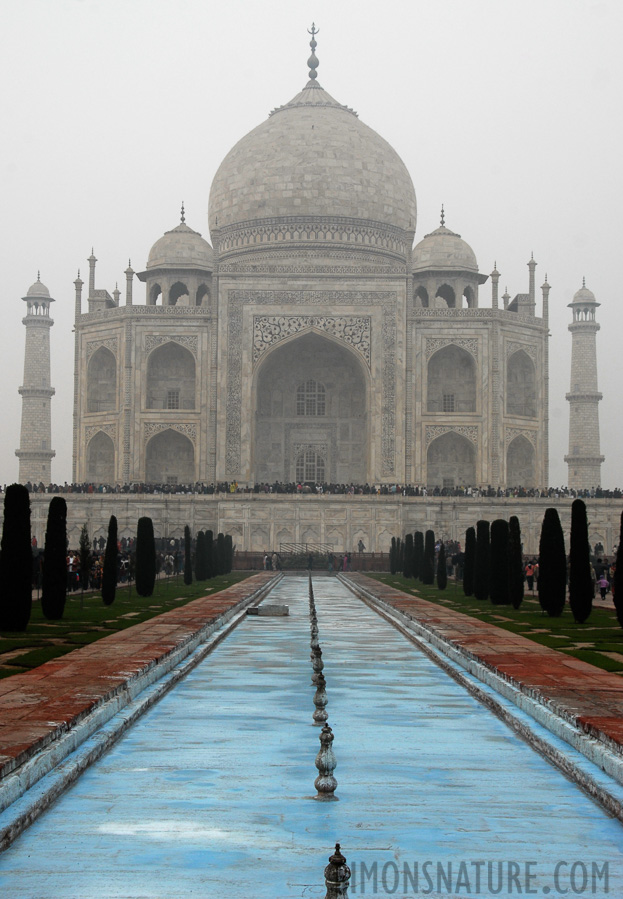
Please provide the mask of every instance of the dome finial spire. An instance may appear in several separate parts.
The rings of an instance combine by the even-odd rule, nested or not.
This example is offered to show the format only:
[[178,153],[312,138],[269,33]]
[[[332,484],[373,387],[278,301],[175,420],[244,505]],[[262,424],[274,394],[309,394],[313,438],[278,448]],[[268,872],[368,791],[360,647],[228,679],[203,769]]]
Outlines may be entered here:
[[181,210],[181,223],[184,224],[185,222],[185,216],[184,201],[182,201]]
[[585,277],[583,277],[583,281],[582,286],[584,289],[586,286],[585,281]]
[[444,205],[442,202],[441,208],[441,212],[440,223],[442,227],[445,227],[445,218]]
[[318,59],[315,54],[315,50],[317,46],[317,43],[315,39],[315,36],[320,30],[315,28],[315,23],[312,23],[312,29],[307,31],[312,37],[310,45],[312,52],[308,60],[309,72],[309,77],[313,82],[317,78],[317,74],[316,70],[319,64]]

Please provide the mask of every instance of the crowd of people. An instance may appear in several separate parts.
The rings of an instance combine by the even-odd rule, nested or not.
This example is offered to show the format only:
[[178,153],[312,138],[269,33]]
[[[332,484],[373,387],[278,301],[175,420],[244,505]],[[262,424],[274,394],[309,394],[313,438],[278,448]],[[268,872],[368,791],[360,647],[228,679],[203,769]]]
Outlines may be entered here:
[[73,484],[33,484],[29,482],[25,485],[31,493],[62,494],[159,494],[188,495],[280,494],[301,495],[359,495],[425,497],[516,498],[540,498],[555,499],[562,498],[619,499],[623,497],[623,491],[620,487],[610,490],[599,487],[583,490],[576,490],[565,487],[552,487],[545,489],[519,487],[465,486],[449,487],[393,484],[389,485],[329,483],[316,484],[291,482],[256,483],[252,485],[241,485],[236,481],[211,483],[173,484],[138,483],[109,485],[89,483]]

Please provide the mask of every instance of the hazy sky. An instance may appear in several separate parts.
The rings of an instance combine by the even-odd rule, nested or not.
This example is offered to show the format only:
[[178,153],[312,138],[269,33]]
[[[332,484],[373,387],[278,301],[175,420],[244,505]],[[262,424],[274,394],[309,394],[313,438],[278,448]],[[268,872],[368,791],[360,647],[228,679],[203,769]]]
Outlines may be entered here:
[[[527,290],[530,253],[538,261],[537,285],[550,281],[550,484],[567,483],[568,403],[571,340],[569,303],[584,277],[600,303],[598,344],[603,485],[623,485],[621,385],[623,381],[623,294],[615,280],[621,257],[623,13],[622,0],[352,0],[67,0],[3,0],[0,40],[0,164],[2,175],[0,214],[3,283],[2,426],[0,433],[0,483],[17,479],[23,365],[25,304],[21,300],[39,271],[53,298],[52,359],[53,481],[71,480],[74,280],[79,267],[86,282],[91,246],[98,259],[96,287],[124,290],[128,258],[136,271],[143,270],[151,244],[179,222],[179,207],[185,201],[187,223],[208,238],[207,211],[210,183],[222,159],[236,141],[305,86],[311,21],[318,27],[319,84],[393,144],[410,171],[418,198],[417,240],[438,226],[441,202],[445,204],[446,224],[470,243],[485,274],[496,265],[511,296]],[[481,287],[480,305],[490,305],[490,282]],[[135,281],[134,302],[144,302],[144,286]]]

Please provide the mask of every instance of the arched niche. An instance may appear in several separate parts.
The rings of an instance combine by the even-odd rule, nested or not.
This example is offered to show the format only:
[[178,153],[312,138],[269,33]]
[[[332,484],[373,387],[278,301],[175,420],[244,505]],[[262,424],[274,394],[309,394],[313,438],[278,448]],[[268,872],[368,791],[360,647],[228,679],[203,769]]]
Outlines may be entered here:
[[146,390],[146,409],[173,410],[178,409],[187,410],[195,408],[195,390],[196,368],[194,357],[190,351],[171,340],[152,351],[148,360]]
[[98,431],[89,442],[87,448],[87,455],[86,478],[87,482],[95,484],[113,484],[115,480],[115,454],[114,443],[110,436],[102,431]]
[[427,486],[432,487],[442,487],[468,486],[476,484],[476,454],[474,445],[466,438],[455,432],[447,432],[434,440],[430,445],[427,454]]
[[524,350],[518,350],[508,358],[507,367],[506,407],[507,415],[531,417],[536,417],[536,379],[535,366],[532,360]]
[[[316,332],[307,332],[278,344],[264,357],[254,376],[254,411],[253,464],[255,481],[296,481],[297,459],[307,450],[314,452],[324,460],[326,481],[365,483],[367,477],[368,441],[368,373],[363,361],[346,345]],[[307,395],[305,385],[310,385],[316,403],[311,402],[312,394]]]
[[156,484],[186,484],[195,482],[194,446],[188,437],[172,429],[167,429],[157,434],[150,439],[146,448],[146,482]]
[[506,479],[508,487],[534,487],[536,483],[535,452],[532,444],[524,435],[519,435],[510,442],[507,452],[507,474]]
[[472,355],[463,348],[451,344],[435,352],[428,362],[427,375],[427,412],[447,414],[475,412],[477,407],[476,363]]
[[116,410],[117,405],[117,389],[116,358],[110,350],[102,346],[95,351],[89,360],[87,376],[87,412],[100,412]]
[[179,305],[190,305],[190,300],[189,291],[187,285],[178,281],[172,285],[169,291],[168,305],[172,306]]

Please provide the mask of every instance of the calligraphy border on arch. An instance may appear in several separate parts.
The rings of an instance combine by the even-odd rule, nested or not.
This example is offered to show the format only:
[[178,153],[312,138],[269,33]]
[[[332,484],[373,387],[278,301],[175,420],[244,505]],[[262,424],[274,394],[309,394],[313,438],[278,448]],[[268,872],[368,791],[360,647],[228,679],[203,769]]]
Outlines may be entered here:
[[433,337],[426,337],[425,351],[426,359],[430,359],[433,354],[439,350],[447,346],[454,345],[467,351],[478,361],[478,338],[445,337],[441,338]]
[[397,326],[396,291],[371,291],[255,290],[233,289],[228,292],[227,306],[228,312],[227,320],[228,338],[226,422],[226,475],[236,477],[240,469],[242,418],[241,410],[242,398],[242,338],[243,310],[245,305],[282,305],[290,310],[305,305],[334,307],[343,305],[364,306],[379,306],[382,310],[382,339],[383,349],[382,372],[382,476],[391,476],[395,470],[396,368],[396,342]]
[[444,434],[452,432],[464,437],[476,446],[478,446],[479,432],[479,428],[477,425],[463,426],[453,426],[427,425],[425,440],[427,449],[433,441]]
[[85,443],[87,446],[90,441],[98,432],[102,432],[110,437],[115,443],[117,436],[117,424],[102,424],[100,425],[93,425],[85,427]]
[[537,434],[535,430],[516,428],[507,428],[505,434],[505,441],[507,448],[514,439],[521,436],[527,439],[536,450],[536,444]]
[[196,358],[197,354],[198,342],[197,336],[181,335],[170,334],[165,336],[159,335],[145,335],[145,349],[147,353],[155,348],[169,342],[174,342],[186,347]]
[[155,422],[146,422],[143,426],[143,446],[145,447],[150,438],[156,434],[164,431],[170,429],[188,437],[196,448],[197,438],[197,430],[194,424]]
[[371,316],[341,316],[278,315],[274,316],[253,316],[253,360],[254,366],[269,348],[289,337],[309,329],[316,329],[324,332],[337,339],[347,343],[362,355],[369,369],[371,368]]
[[86,346],[87,362],[96,351],[102,347],[104,347],[112,352],[116,361],[118,353],[118,339],[117,336],[104,338],[88,341]]

